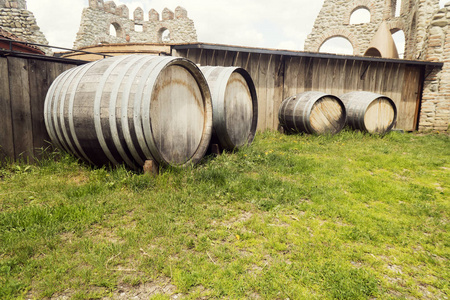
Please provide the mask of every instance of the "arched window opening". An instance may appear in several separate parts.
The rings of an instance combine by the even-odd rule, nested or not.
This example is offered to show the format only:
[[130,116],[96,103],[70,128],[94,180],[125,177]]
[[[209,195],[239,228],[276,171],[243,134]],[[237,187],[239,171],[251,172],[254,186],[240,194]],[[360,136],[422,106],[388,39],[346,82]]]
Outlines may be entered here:
[[382,57],[382,56],[379,50],[375,48],[370,48],[365,52],[364,56],[373,57]]
[[405,35],[403,31],[404,30],[400,30],[396,29],[398,30],[390,31],[394,33],[392,33],[392,37],[396,46],[399,56],[399,58],[404,58],[405,48]]
[[370,23],[371,19],[371,15],[369,10],[366,8],[357,8],[351,15],[350,20],[350,24],[357,24]]
[[117,36],[117,33],[115,28],[113,24],[111,24],[110,27],[110,35],[113,36]]
[[110,34],[111,36],[122,37],[122,30],[121,26],[117,23],[111,23],[110,28]]
[[163,29],[161,32],[161,41],[165,43],[167,43],[171,41],[170,32],[168,29]]
[[333,37],[326,40],[320,47],[318,52],[327,53],[340,54],[353,55],[353,47],[349,40],[347,38],[341,37]]

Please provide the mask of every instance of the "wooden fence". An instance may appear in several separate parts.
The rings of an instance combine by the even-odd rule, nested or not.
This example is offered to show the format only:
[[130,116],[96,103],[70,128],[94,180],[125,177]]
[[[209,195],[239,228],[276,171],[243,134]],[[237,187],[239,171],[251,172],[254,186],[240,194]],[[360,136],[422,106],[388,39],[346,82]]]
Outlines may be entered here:
[[364,57],[329,55],[321,53],[313,53],[290,51],[271,50],[203,44],[172,45],[172,55],[185,57],[200,65],[237,66],[245,68],[251,75],[255,83],[257,90],[259,110],[258,121],[258,130],[277,129],[278,125],[278,110],[281,103],[284,99],[301,92],[315,90],[339,96],[345,93],[353,91],[368,91],[378,93],[391,98],[396,104],[398,111],[398,118],[395,128],[407,131],[412,131],[417,129],[424,74],[426,69],[442,67],[441,63],[372,58]]
[[84,62],[78,61],[68,62],[70,61],[52,60],[47,57],[38,58],[32,57],[19,57],[10,55],[0,57],[0,161],[5,159],[14,160],[22,159],[30,161],[39,156],[41,149],[49,146],[48,141],[50,140],[45,128],[44,119],[44,103],[46,94],[48,89],[55,78],[64,71]]

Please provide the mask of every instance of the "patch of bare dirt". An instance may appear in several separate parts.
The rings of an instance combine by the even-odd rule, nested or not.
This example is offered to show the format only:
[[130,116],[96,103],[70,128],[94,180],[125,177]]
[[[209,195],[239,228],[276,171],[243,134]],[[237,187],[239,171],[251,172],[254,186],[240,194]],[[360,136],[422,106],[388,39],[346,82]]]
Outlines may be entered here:
[[[172,299],[182,299],[184,295],[175,293],[177,287],[170,283],[170,279],[166,278],[164,279],[159,279],[155,281],[142,284],[134,286],[127,284],[120,284],[115,291],[114,291],[107,296],[100,299],[105,300],[112,299],[117,300],[139,300],[143,299],[147,300],[151,297],[159,294],[168,296]],[[75,292],[68,290],[51,298],[51,300],[69,300],[74,296]]]
[[170,296],[171,299],[181,299],[183,295],[179,294],[175,294],[176,288],[170,281],[169,279],[159,279],[159,280],[152,282],[147,283],[136,286],[126,285],[119,285],[117,290],[113,292],[111,297],[105,297],[101,299],[105,300],[109,299],[126,300],[134,300],[149,299],[150,297],[158,294]]

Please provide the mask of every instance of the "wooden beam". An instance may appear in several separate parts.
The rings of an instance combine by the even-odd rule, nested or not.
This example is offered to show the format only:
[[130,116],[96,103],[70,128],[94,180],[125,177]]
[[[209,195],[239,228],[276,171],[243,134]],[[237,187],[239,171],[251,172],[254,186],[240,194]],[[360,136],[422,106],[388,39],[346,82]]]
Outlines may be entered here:
[[8,72],[8,59],[5,57],[0,57],[0,162],[8,158],[14,159],[15,155],[14,148],[13,130],[12,123],[11,103],[10,94],[10,82]]
[[29,66],[27,59],[12,57],[8,58],[9,67],[10,89],[11,101],[14,144],[15,148],[15,158],[16,160],[22,157],[29,158],[29,161],[33,161],[33,136],[30,99],[30,91],[28,77]]

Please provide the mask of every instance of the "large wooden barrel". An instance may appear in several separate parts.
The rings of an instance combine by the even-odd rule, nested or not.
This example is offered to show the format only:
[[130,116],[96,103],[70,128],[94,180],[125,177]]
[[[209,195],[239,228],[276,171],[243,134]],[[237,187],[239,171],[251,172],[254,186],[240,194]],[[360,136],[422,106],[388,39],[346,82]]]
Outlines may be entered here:
[[231,150],[251,143],[255,136],[257,124],[258,108],[256,90],[252,79],[248,72],[242,68],[234,67],[221,67],[205,66],[200,68],[208,82],[211,92],[213,108],[213,140],[217,139],[222,148]]
[[105,59],[71,69],[63,73],[54,81],[49,90],[45,102],[45,124],[52,141],[58,146],[95,165],[126,163],[130,168],[141,169],[145,161],[151,159],[162,165],[181,165],[198,162],[204,155],[210,142],[212,127],[212,106],[210,93],[206,80],[198,67],[189,60],[182,58],[153,56],[149,55],[125,55]]
[[385,96],[370,92],[362,91],[355,91],[339,96],[346,106],[347,114],[347,123],[351,128],[372,133],[377,133],[381,134],[389,132],[395,124],[397,116],[397,111],[395,103],[389,98]]
[[288,133],[298,133],[300,132],[312,134],[321,134],[328,133],[335,134],[342,130],[345,124],[346,112],[344,105],[338,97],[320,92],[316,91],[308,91],[288,98],[283,101],[280,107],[278,116],[280,124]]

